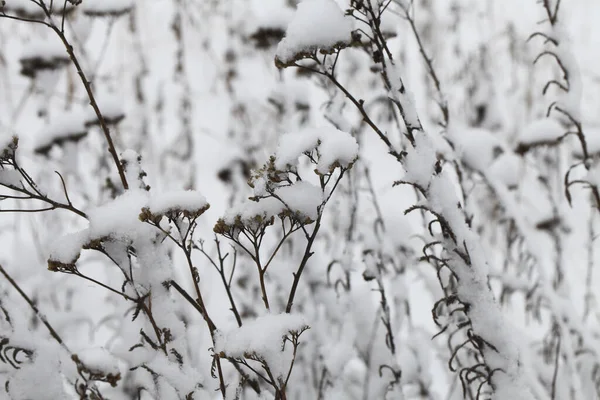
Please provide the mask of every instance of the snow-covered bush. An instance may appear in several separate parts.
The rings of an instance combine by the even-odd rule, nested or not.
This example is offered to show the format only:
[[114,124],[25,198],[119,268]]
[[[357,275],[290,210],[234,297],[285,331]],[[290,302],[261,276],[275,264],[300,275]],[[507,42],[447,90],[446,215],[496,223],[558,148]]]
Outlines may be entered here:
[[146,0],[6,0],[0,3],[0,105],[0,228],[0,399],[363,399],[594,399],[600,397],[600,314],[596,300],[600,198],[600,134],[598,78],[591,67],[600,61],[591,38],[600,35],[593,16],[600,11],[597,2],[426,0],[248,0],[154,2]]

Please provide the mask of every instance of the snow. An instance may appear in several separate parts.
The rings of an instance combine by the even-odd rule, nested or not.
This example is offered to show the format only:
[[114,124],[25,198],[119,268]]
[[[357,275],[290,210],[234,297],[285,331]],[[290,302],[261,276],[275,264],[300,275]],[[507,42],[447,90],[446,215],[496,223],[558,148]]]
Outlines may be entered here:
[[61,373],[61,362],[58,356],[63,350],[49,344],[44,340],[40,340],[37,344],[33,362],[22,364],[20,368],[15,371],[10,381],[9,390],[9,398],[14,399],[27,399],[34,400],[57,399],[64,399],[68,398],[64,390],[63,377]]
[[36,39],[29,42],[22,50],[21,55],[21,59],[39,58],[44,60],[63,59],[68,59],[68,55],[62,42],[58,38],[51,36],[45,39]]
[[45,39],[38,39],[30,41],[22,50],[20,59],[21,67],[21,74],[28,77],[35,77],[40,70],[55,70],[65,65],[69,62],[69,58],[62,42],[52,35]]
[[79,359],[90,372],[105,375],[103,376],[111,375],[115,377],[121,374],[118,367],[118,359],[103,347],[91,347],[76,353]]
[[555,144],[567,131],[557,120],[550,118],[542,118],[532,122],[525,127],[518,139],[519,143],[517,151],[526,150],[530,147],[545,144]]
[[274,191],[275,197],[271,196],[259,199],[259,201],[248,200],[228,210],[222,220],[228,225],[235,225],[238,218],[243,225],[253,226],[259,216],[262,221],[278,215],[285,214],[286,210],[292,212],[295,217],[307,218],[313,221],[317,219],[318,215],[318,209],[324,199],[322,190],[308,182],[301,181],[291,185],[278,188]]
[[292,19],[294,14],[293,10],[285,4],[285,0],[271,0],[267,2],[259,0],[255,0],[253,3],[254,17],[249,22],[248,32],[256,34],[256,32],[269,30],[280,31],[284,32],[286,28]]
[[0,135],[0,154],[3,158],[6,155],[11,155],[16,148],[18,140],[16,136],[12,135],[2,132]]
[[91,16],[118,16],[127,13],[133,8],[134,4],[133,0],[86,0],[82,3],[81,8],[85,14]]
[[332,0],[304,0],[298,6],[293,18],[286,31],[286,35],[276,48],[276,59],[285,65],[297,59],[303,58],[303,54],[309,53],[318,50],[329,52],[335,48],[349,45],[352,39],[351,34],[353,26],[352,18],[346,16],[337,4]]
[[6,0],[6,4],[4,6],[4,10],[10,15],[14,13],[19,16],[27,18],[44,18],[44,13],[41,7],[30,0]]
[[415,136],[415,144],[414,148],[409,148],[403,163],[403,166],[406,172],[403,180],[414,183],[425,189],[427,188],[431,179],[434,175],[437,158],[434,146],[429,137],[426,133],[420,133]]
[[64,235],[58,238],[52,242],[49,248],[49,254],[48,258],[49,262],[54,262],[67,265],[74,264],[78,259],[83,246],[89,242],[89,231],[86,229],[80,231]]
[[[22,17],[36,19],[44,19],[45,14],[42,8],[31,0],[5,0],[4,10],[6,11],[8,15],[13,15],[15,14]],[[51,10],[53,15],[59,14],[60,16],[63,12],[63,3],[58,8],[55,3],[55,7]],[[67,2],[65,12],[67,14],[74,10],[75,6]],[[47,5],[48,7],[48,1],[46,0]]]
[[525,168],[524,161],[520,156],[512,152],[505,152],[498,157],[491,165],[487,171],[488,175],[510,188],[518,186],[522,178],[523,170]]
[[313,221],[317,219],[318,215],[318,209],[324,200],[322,190],[309,182],[301,181],[292,185],[279,188],[275,193],[284,203],[287,209],[291,210],[300,216],[308,218]]
[[[243,326],[234,328],[230,330],[217,332],[215,343],[215,351],[234,358],[243,358],[254,355],[266,361],[276,377],[280,377],[287,373],[291,359],[285,356],[282,347],[285,336],[289,337],[291,332],[299,332],[309,327],[305,319],[302,315],[282,313],[284,314],[268,314],[249,321],[244,322]],[[291,349],[291,343],[286,343],[286,351]]]
[[273,197],[267,197],[257,202],[248,200],[229,209],[222,218],[225,223],[232,226],[235,225],[238,219],[244,226],[252,225],[258,219],[265,220],[280,214],[284,206],[280,201]]
[[150,199],[148,206],[150,212],[154,215],[163,215],[170,212],[177,211],[186,211],[192,214],[201,213],[209,207],[209,205],[204,196],[197,191],[188,190],[186,191],[183,190],[179,191],[171,191],[159,194],[152,193]]
[[480,128],[463,127],[454,125],[449,128],[448,135],[455,147],[456,152],[467,166],[479,172],[486,171],[487,169],[498,156],[505,152],[505,144],[500,140],[498,136],[486,129]]
[[78,141],[87,135],[87,129],[85,125],[85,111],[81,110],[71,111],[52,116],[50,123],[42,128],[37,135],[35,147],[36,152],[47,153],[54,144],[59,145],[67,141]]
[[276,168],[283,170],[289,165],[295,166],[298,160],[303,153],[311,151],[318,147],[319,151],[319,157],[317,167],[317,171],[322,174],[328,174],[338,163],[341,167],[346,168],[355,161],[358,155],[358,144],[352,135],[331,127],[324,127],[320,128],[308,128],[295,133],[289,133],[281,137],[276,153],[276,159],[275,164]]
[[139,235],[152,229],[151,227],[141,222],[138,217],[143,207],[145,207],[148,201],[148,193],[142,190],[129,190],[115,199],[101,206],[88,211],[90,238],[95,239],[109,236],[119,238],[126,238],[133,239]]
[[401,110],[403,119],[407,128],[410,131],[417,128],[421,128],[421,124],[417,112],[414,94],[405,86],[401,78],[400,67],[390,60],[390,64],[387,70],[390,84],[389,93],[390,98],[398,107]]

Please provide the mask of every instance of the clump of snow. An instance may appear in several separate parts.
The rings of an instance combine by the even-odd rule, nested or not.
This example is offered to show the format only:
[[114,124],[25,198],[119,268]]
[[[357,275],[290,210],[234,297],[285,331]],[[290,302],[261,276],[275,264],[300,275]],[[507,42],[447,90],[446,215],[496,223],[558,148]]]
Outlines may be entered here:
[[267,179],[266,178],[261,176],[262,177],[255,178],[252,182],[253,191],[255,196],[259,197],[266,196],[268,193],[267,189],[268,187]]
[[511,188],[517,187],[522,178],[524,166],[524,160],[518,155],[512,152],[506,152],[499,156],[492,164],[489,168],[488,173],[489,176]]
[[81,250],[89,241],[89,231],[86,229],[80,231],[61,236],[52,242],[49,248],[49,254],[48,258],[49,262],[67,265],[73,264],[78,260]]
[[265,2],[261,0],[253,1],[253,10],[255,14],[255,18],[251,22],[255,27],[272,28],[280,28],[284,30],[293,18],[294,13],[292,9],[287,5],[285,0],[272,0],[268,2]]
[[332,0],[305,0],[299,4],[292,20],[288,26],[285,37],[279,44],[276,51],[276,62],[286,65],[298,59],[304,58],[306,54],[319,50],[331,53],[337,47],[346,47],[351,43],[352,39],[353,20],[345,15],[338,5]]
[[[20,17],[32,19],[44,19],[46,16],[43,8],[31,0],[5,0],[4,11],[9,15],[15,14]],[[55,14],[62,15],[63,13],[68,14],[75,10],[75,6],[69,2],[59,7],[53,7],[50,14],[57,15]]]
[[95,348],[89,348],[77,353],[77,356],[89,371],[96,374],[109,375],[115,377],[121,375],[118,366],[118,359],[103,347],[97,347]]
[[43,18],[44,14],[43,10],[40,6],[29,0],[6,0],[6,4],[4,6],[4,11],[10,14],[13,12],[18,15],[22,17],[29,18]]
[[8,390],[8,398],[13,399],[29,399],[33,400],[54,399],[64,399],[68,398],[64,390],[64,384],[63,380],[60,356],[61,350],[52,345],[42,342],[36,346],[33,362],[20,365],[20,369],[15,371],[10,380],[10,385],[5,386]]
[[31,41],[24,46],[21,53],[21,59],[28,59],[36,57],[47,60],[51,60],[55,58],[68,58],[64,45],[56,38],[52,37],[52,38],[43,39],[37,38]]
[[22,50],[20,59],[21,67],[21,74],[28,77],[35,77],[39,71],[46,70],[52,70],[57,69],[65,65],[69,62],[69,58],[63,44],[56,38],[52,37],[47,39],[35,39],[28,43]]
[[404,180],[418,185],[425,190],[428,187],[430,179],[435,173],[435,165],[437,161],[435,147],[427,134],[423,132],[415,136],[415,144],[414,148],[409,149],[403,163],[403,166],[406,172]]
[[[171,386],[178,389],[167,395],[162,393],[158,398],[177,398],[181,397],[175,392],[186,393],[191,393],[196,391],[198,384],[202,383],[202,375],[188,363],[181,365],[168,359],[164,354],[160,353],[154,357],[151,361],[146,363],[150,370],[154,372],[163,379]],[[205,398],[207,397],[199,396],[196,398]],[[153,379],[151,375],[150,379]]]
[[261,198],[257,201],[249,200],[231,208],[221,220],[225,224],[230,227],[240,224],[251,229],[268,221],[273,217],[278,215],[282,216],[289,216],[302,219],[305,224],[314,221],[318,218],[319,208],[325,199],[321,189],[305,181],[300,181],[292,185],[281,187],[275,190],[272,196]]
[[18,141],[17,136],[12,135],[2,132],[4,133],[0,133],[0,158],[4,158],[12,156],[17,147]]
[[[282,313],[284,314],[268,314],[251,321],[245,322],[243,326],[223,332],[218,332],[215,336],[215,351],[234,358],[242,358],[255,356],[266,361],[277,378],[287,372],[291,358],[285,357],[282,348],[285,336],[289,337],[291,332],[299,333],[309,328],[305,318],[301,315]],[[291,346],[285,346],[290,350]]]
[[404,84],[401,78],[399,67],[392,60],[387,69],[388,77],[389,75],[390,89],[389,98],[395,103],[402,112],[403,119],[406,125],[409,130],[420,128],[421,125],[416,108],[416,103],[414,95]]
[[301,181],[292,185],[279,188],[275,193],[285,204],[285,208],[303,217],[308,218],[313,221],[317,219],[319,206],[323,203],[323,193],[321,189],[309,182]]
[[456,152],[467,166],[477,171],[486,171],[489,166],[499,156],[505,152],[505,145],[496,135],[487,129],[456,126],[451,126],[448,132],[448,136],[452,141],[455,147]]
[[117,237],[135,238],[140,234],[152,228],[142,223],[139,219],[140,210],[146,206],[148,201],[148,193],[142,190],[130,190],[115,199],[107,203],[88,212],[90,237],[94,239],[110,236]]
[[179,191],[172,191],[159,194],[152,194],[148,206],[148,210],[154,215],[163,215],[170,212],[184,211],[193,214],[201,213],[208,209],[209,205],[204,196],[197,191],[187,190],[181,190]]
[[534,146],[552,144],[556,143],[566,132],[566,131],[557,120],[550,118],[543,118],[534,121],[525,127],[519,137],[519,141],[517,149],[517,152],[521,153],[525,152],[530,148]]
[[279,169],[284,169],[289,165],[295,165],[301,154],[311,151],[318,147],[319,149],[319,158],[317,166],[317,171],[323,175],[329,172],[337,165],[346,168],[355,161],[358,155],[358,144],[352,135],[331,127],[324,127],[322,128],[310,128],[294,133],[286,134],[280,139],[276,155],[275,166]]
[[94,17],[116,17],[130,12],[134,5],[133,0],[85,0],[81,6],[84,14]]
[[259,0],[253,2],[254,18],[249,19],[246,29],[250,38],[255,41],[257,48],[267,48],[278,43],[283,37],[287,26],[292,19],[294,12],[286,3],[285,0],[272,0],[267,2]]
[[51,122],[40,130],[37,136],[37,142],[35,146],[35,152],[42,154],[47,154],[54,145],[61,145],[66,142],[71,141],[78,141],[85,137],[88,132],[85,123],[85,112],[80,110],[62,113],[52,117]]
[[273,197],[268,197],[259,200],[261,201],[251,201],[249,200],[231,208],[226,213],[223,218],[224,223],[228,225],[234,225],[238,219],[243,225],[250,225],[255,219],[257,221],[269,219],[281,213],[284,206],[280,201]]

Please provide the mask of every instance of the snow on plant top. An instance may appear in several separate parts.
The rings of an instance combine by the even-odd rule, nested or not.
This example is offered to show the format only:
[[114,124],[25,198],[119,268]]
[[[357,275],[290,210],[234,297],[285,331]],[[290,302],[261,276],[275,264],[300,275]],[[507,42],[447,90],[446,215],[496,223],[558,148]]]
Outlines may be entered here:
[[[305,319],[302,315],[282,313],[283,314],[268,314],[251,321],[245,322],[243,326],[219,333],[215,337],[215,351],[234,358],[243,358],[247,356],[257,356],[267,362],[273,373],[279,377],[286,373],[290,362],[283,356],[282,346],[286,336],[290,337],[290,332],[299,333],[309,328]],[[286,346],[286,350],[291,347]]]
[[247,226],[252,225],[254,221],[259,223],[266,219],[279,215],[287,211],[293,213],[297,217],[304,217],[313,221],[317,219],[318,215],[318,207],[323,203],[323,193],[321,189],[308,182],[300,181],[292,185],[281,187],[274,191],[275,197],[268,197],[262,198],[258,201],[247,201],[230,209],[223,218],[223,222],[228,225],[235,225],[238,218],[241,223]]
[[18,141],[16,136],[15,135],[7,134],[6,132],[2,132],[1,134],[0,132],[0,155],[4,157],[6,153],[11,154],[16,148],[17,143]]
[[261,0],[253,2],[253,10],[256,18],[250,21],[248,21],[251,26],[250,31],[254,30],[258,28],[268,28],[284,30],[292,19],[294,13],[291,8],[287,6],[285,0],[274,0],[266,1]]
[[77,353],[77,356],[90,372],[105,375],[111,375],[114,377],[120,376],[120,372],[118,366],[118,359],[103,347],[95,347],[86,349]]
[[148,204],[148,210],[154,215],[163,215],[168,213],[181,211],[189,214],[198,215],[208,209],[209,205],[204,196],[197,191],[187,190],[182,190],[176,191],[167,192],[155,195],[152,195]]
[[134,238],[146,231],[153,229],[139,220],[139,215],[142,208],[146,206],[148,201],[148,192],[141,190],[130,190],[113,200],[88,212],[90,235],[92,239],[109,236]]
[[358,144],[353,136],[347,133],[331,127],[323,127],[321,128],[310,128],[294,133],[286,134],[280,139],[276,155],[275,167],[279,169],[284,169],[288,165],[295,165],[301,154],[312,151],[318,146],[320,155],[317,167],[318,172],[324,174],[328,173],[337,164],[345,168],[355,161],[358,155]]
[[90,240],[90,234],[88,229],[64,235],[59,237],[52,242],[49,249],[49,254],[48,258],[49,262],[49,266],[52,270],[52,265],[74,265],[79,258],[81,250]]
[[511,189],[518,186],[524,172],[525,164],[523,158],[512,152],[506,152],[498,157],[491,165],[487,172],[489,176],[501,182]]
[[88,134],[85,125],[84,111],[74,112],[71,111],[54,116],[49,124],[43,127],[37,135],[37,142],[35,146],[36,153],[46,153],[55,144],[59,145],[67,141],[78,141]]
[[21,54],[21,59],[25,59],[38,58],[47,60],[58,59],[68,59],[68,56],[64,46],[58,39],[52,37],[47,39],[35,39],[31,41],[25,46],[23,48]]
[[316,220],[318,216],[318,207],[323,203],[323,193],[321,189],[305,181],[300,181],[292,185],[279,188],[276,192],[276,195],[285,203],[285,207],[298,214],[307,217],[311,220]]
[[524,128],[519,138],[519,144],[517,150],[519,152],[524,152],[530,147],[543,144],[551,144],[555,143],[566,133],[566,129],[562,127],[560,123],[556,120],[551,118],[542,118],[532,122]]
[[324,51],[331,51],[336,47],[345,47],[351,43],[353,23],[351,18],[347,17],[336,3],[332,0],[305,0],[299,4],[293,18],[286,31],[286,36],[279,44],[276,51],[276,60],[285,65],[300,58],[305,54],[320,49]]
[[128,12],[132,9],[133,5],[133,0],[87,0],[83,2],[82,7],[84,13],[91,16],[118,16],[124,14]]
[[486,171],[487,169],[498,156],[505,152],[504,143],[492,132],[486,129],[480,128],[473,128],[462,126],[451,126],[448,131],[448,135],[454,144],[457,152],[468,167],[480,172]]

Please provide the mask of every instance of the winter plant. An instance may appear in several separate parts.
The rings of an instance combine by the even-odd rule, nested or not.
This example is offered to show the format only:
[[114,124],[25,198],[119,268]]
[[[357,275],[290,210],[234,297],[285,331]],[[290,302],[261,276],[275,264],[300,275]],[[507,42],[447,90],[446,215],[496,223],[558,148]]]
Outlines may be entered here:
[[597,1],[393,0],[5,0],[0,2],[0,237],[0,399],[247,399],[412,399],[583,400],[600,398],[600,313],[597,300],[600,223],[600,142],[598,53],[591,38],[600,35],[595,19],[600,11]]

